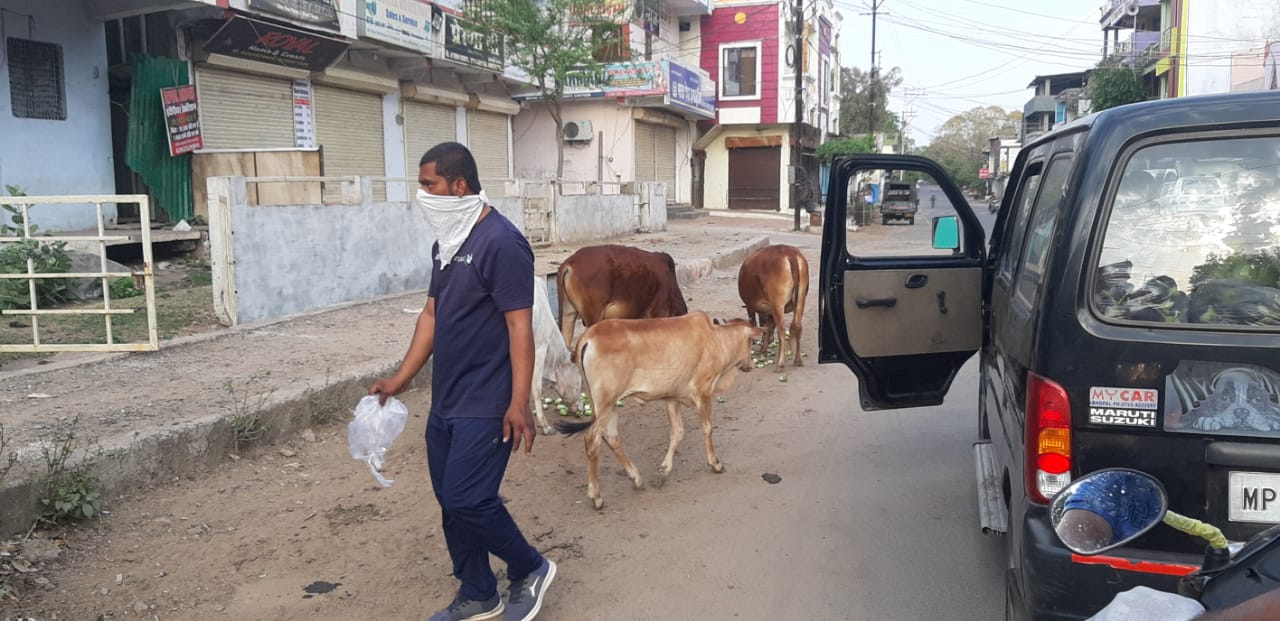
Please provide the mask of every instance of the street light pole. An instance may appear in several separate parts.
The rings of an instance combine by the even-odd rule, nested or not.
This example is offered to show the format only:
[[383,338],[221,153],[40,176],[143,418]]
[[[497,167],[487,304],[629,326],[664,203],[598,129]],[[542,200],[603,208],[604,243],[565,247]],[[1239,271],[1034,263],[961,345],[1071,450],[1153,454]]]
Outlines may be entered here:
[[794,75],[794,120],[791,132],[792,138],[790,156],[792,176],[791,193],[791,201],[794,214],[794,231],[801,231],[801,215],[800,184],[808,181],[802,177],[801,164],[801,140],[803,117],[803,77],[802,73],[803,61],[803,0],[795,0],[793,9],[794,37],[793,71]]

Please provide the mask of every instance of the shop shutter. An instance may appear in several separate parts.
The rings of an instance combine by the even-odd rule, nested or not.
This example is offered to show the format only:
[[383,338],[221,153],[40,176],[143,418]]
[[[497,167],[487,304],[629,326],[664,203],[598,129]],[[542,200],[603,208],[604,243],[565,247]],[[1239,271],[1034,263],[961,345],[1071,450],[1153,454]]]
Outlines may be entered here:
[[405,101],[403,105],[405,134],[407,174],[416,179],[418,171],[418,163],[425,152],[439,143],[457,141],[457,120],[455,107],[427,104],[419,102]]
[[[314,85],[315,130],[318,144],[322,149],[325,176],[371,176],[382,177],[386,174],[383,131],[382,96],[323,85]],[[328,182],[324,188],[324,201],[341,201],[341,184]],[[385,200],[385,183],[375,181],[373,185],[375,201]]]
[[470,111],[468,115],[468,133],[469,147],[476,160],[482,187],[508,178],[508,137],[509,117],[503,114],[479,111]]
[[197,72],[199,111],[205,149],[219,149],[291,148],[295,147],[291,81],[202,67]]
[[675,129],[667,126],[653,126],[654,144],[655,180],[667,183],[667,194],[669,203],[675,203],[676,187],[676,174]]
[[634,123],[635,131],[635,180],[640,181],[657,181],[657,165],[655,161],[655,144],[656,138],[654,125],[647,123],[638,122]]
[[729,148],[728,207],[732,210],[779,210],[781,205],[781,147],[753,147],[751,148]]

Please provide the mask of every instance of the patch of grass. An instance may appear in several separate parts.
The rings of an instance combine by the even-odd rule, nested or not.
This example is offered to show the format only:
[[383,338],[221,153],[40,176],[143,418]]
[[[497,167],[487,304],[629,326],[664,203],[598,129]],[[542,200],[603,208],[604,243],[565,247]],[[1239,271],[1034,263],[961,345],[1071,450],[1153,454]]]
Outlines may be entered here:
[[0,460],[3,460],[0,464],[0,484],[2,484],[7,477],[9,473],[16,465],[18,458],[16,451],[8,451],[9,440],[5,433],[4,425],[0,422]]
[[[317,390],[309,386],[307,390],[307,397],[310,425],[318,427],[325,426],[343,419],[348,412],[348,408],[334,395],[330,394],[326,395],[324,390]],[[330,386],[330,369],[326,368],[325,380],[323,386]]]
[[262,416],[262,412],[270,403],[276,389],[267,382],[265,376],[252,375],[238,386],[231,380],[224,381],[224,387],[230,398],[230,403],[226,407],[229,414],[233,434],[234,450],[238,454],[242,447],[249,445],[261,438],[268,428],[266,421]]
[[[162,340],[221,328],[213,311],[211,287],[205,286],[190,287],[170,287],[159,291],[156,297],[158,338]],[[41,343],[106,343],[105,319],[100,315],[58,315],[41,317],[39,321]],[[118,343],[145,343],[148,338],[145,295],[117,300],[113,295],[112,308],[135,309],[133,314],[112,316],[113,340]],[[31,316],[9,315],[0,324],[0,344],[27,344],[32,343]],[[49,354],[0,353],[0,366],[23,358],[44,357]],[[55,308],[101,308],[103,303],[99,300],[63,304]]]
[[88,469],[86,465],[72,466],[71,458],[79,451],[97,443],[78,434],[79,417],[67,422],[59,423],[50,440],[42,443],[40,451],[45,467],[40,502],[44,508],[36,523],[52,526],[77,522],[95,517],[100,511],[101,482]]
[[187,274],[184,279],[183,282],[189,286],[196,287],[211,286],[212,282],[211,272],[207,271],[195,271]]

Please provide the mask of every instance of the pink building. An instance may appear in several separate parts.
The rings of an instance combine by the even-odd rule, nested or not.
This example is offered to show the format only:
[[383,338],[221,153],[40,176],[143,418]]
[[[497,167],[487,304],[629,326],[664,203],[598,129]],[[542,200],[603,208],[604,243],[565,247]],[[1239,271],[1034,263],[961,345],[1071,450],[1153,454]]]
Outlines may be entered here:
[[[795,179],[807,200],[818,201],[818,165],[814,153],[818,145],[838,129],[839,108],[838,97],[839,64],[837,50],[840,17],[829,0],[806,3],[802,50],[796,55],[795,46],[793,3],[776,1],[718,0],[710,14],[701,17],[702,41],[700,65],[717,85],[717,109],[715,119],[701,123],[705,133],[694,143],[695,160],[694,201],[704,207],[714,209],[781,210],[790,207],[790,179]],[[789,174],[795,117],[795,64],[803,74],[803,127],[798,140],[801,151],[800,174]]]

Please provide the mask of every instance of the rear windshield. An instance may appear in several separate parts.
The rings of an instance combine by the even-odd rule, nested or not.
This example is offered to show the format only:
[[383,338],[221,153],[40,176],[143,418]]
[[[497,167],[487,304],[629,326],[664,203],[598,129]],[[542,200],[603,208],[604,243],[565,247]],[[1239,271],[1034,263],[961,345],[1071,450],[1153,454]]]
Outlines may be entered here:
[[1104,317],[1155,324],[1197,324],[1203,327],[1222,326],[1280,327],[1280,137],[1219,138],[1154,145],[1136,151],[1127,163],[1108,216],[1095,281],[1094,306]]

